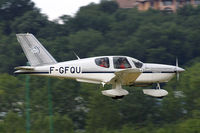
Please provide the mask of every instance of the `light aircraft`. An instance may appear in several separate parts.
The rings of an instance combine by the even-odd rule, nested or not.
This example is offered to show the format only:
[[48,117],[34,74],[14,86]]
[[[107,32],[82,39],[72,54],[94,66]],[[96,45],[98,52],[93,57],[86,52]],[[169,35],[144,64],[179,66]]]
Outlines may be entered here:
[[145,86],[154,84],[157,84],[157,87],[153,89],[143,89],[143,93],[151,96],[160,98],[165,96],[169,93],[167,91],[160,88],[160,83],[167,82],[171,79],[177,74],[177,78],[179,78],[179,73],[185,70],[182,68],[178,67],[178,60],[176,66],[160,64],[144,63],[134,58],[129,57],[125,56],[101,56],[81,59],[77,56],[77,60],[68,61],[64,62],[57,62],[51,55],[33,35],[29,33],[25,34],[16,34],[18,42],[19,42],[31,66],[23,66],[15,67],[15,74],[25,74],[41,76],[45,76],[62,78],[66,78],[75,79],[76,81],[90,83],[106,85],[104,84],[112,84],[112,89],[102,91],[103,95],[111,97],[114,99],[118,99],[122,98],[130,93],[121,87],[124,85],[135,86]]

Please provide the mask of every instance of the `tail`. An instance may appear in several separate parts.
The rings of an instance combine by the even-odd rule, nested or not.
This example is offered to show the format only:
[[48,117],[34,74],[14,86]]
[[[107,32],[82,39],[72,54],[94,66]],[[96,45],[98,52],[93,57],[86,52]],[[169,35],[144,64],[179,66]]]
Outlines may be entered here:
[[19,42],[29,62],[31,66],[41,66],[45,65],[56,64],[57,62],[51,55],[42,45],[34,36],[34,35],[28,33],[26,34],[16,34],[18,42]]

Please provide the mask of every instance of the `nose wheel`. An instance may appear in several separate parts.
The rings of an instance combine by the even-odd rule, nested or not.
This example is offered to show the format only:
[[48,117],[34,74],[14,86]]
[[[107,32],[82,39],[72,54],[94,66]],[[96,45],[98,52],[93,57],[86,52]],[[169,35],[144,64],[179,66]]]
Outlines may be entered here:
[[168,94],[168,92],[167,91],[160,88],[160,84],[158,82],[157,85],[155,89],[143,89],[143,93],[150,96],[158,98],[162,98]]

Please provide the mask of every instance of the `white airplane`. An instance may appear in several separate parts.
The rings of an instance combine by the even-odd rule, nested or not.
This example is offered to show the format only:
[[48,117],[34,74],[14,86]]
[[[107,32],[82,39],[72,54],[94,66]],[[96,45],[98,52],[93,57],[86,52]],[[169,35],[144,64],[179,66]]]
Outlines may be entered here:
[[16,34],[17,38],[31,66],[23,66],[15,67],[15,74],[25,74],[41,76],[45,76],[63,78],[67,78],[74,79],[80,82],[83,82],[106,85],[104,84],[111,84],[113,89],[101,91],[103,95],[111,97],[114,99],[118,99],[122,98],[130,93],[128,91],[122,88],[122,85],[137,86],[144,86],[151,85],[156,82],[157,86],[155,89],[143,89],[143,93],[155,97],[165,97],[168,93],[167,91],[160,88],[160,83],[167,82],[171,79],[177,74],[177,78],[179,78],[179,73],[185,70],[179,67],[178,66],[178,60],[176,66],[159,64],[145,63],[133,58],[125,56],[103,56],[88,58],[81,59],[77,56],[77,60],[68,61],[64,62],[57,62],[50,54],[32,34],[26,33],[28,34]]

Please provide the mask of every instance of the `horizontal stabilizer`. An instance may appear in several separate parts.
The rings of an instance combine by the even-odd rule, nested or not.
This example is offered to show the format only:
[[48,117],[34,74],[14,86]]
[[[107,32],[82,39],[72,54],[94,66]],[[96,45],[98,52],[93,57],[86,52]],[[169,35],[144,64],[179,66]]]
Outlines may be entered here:
[[14,68],[16,69],[14,70],[34,70],[34,67],[28,66],[19,66]]
[[160,98],[158,97],[163,97],[169,94],[168,93],[166,90],[160,89],[143,89],[143,93],[150,96],[156,97]]

